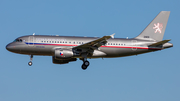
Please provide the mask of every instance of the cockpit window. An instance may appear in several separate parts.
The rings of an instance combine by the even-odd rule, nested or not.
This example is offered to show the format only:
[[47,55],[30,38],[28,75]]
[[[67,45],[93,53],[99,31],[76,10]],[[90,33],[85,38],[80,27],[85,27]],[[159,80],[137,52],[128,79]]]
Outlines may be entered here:
[[16,39],[12,42],[22,42],[22,39]]

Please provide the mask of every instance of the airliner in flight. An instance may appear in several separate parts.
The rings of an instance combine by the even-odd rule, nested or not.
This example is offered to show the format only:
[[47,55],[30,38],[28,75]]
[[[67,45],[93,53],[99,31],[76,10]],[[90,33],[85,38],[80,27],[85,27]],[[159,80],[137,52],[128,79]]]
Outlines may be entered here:
[[82,68],[84,70],[86,70],[90,63],[87,59],[94,58],[107,58],[122,57],[136,55],[144,53],[152,52],[165,49],[168,48],[173,47],[173,44],[167,42],[171,41],[169,40],[163,40],[163,38],[168,20],[170,12],[171,11],[161,11],[154,19],[137,37],[133,38],[114,38],[114,34],[106,36],[100,37],[102,38],[92,37],[85,37],[63,36],[57,36],[35,35],[31,35],[19,37],[12,42],[7,45],[6,48],[8,51],[16,53],[30,55],[30,62],[27,64],[30,66],[32,65],[32,61],[33,55],[53,56],[52,57],[52,59],[53,63],[58,64],[65,64],[74,61],[78,58],[83,61]]

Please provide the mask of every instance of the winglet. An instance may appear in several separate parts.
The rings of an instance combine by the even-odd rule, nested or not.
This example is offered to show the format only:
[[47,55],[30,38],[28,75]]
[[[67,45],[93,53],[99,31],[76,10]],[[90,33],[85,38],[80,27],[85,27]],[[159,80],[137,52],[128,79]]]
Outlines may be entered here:
[[111,36],[111,38],[114,38],[115,33],[109,36]]

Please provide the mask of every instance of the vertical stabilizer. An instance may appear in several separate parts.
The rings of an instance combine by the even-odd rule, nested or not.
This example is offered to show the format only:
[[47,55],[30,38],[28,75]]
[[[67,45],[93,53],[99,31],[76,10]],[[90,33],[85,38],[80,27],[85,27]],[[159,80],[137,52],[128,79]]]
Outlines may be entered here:
[[161,11],[148,26],[142,31],[140,35],[136,37],[136,39],[149,40],[162,41],[165,31],[168,20],[170,13],[170,11]]

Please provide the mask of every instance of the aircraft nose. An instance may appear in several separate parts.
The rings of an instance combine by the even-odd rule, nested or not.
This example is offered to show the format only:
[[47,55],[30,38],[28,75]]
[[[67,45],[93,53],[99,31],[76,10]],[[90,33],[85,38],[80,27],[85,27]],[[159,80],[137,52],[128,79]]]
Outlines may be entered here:
[[12,51],[14,47],[15,46],[10,45],[12,44],[7,44],[9,45],[6,45],[6,49],[9,51]]

